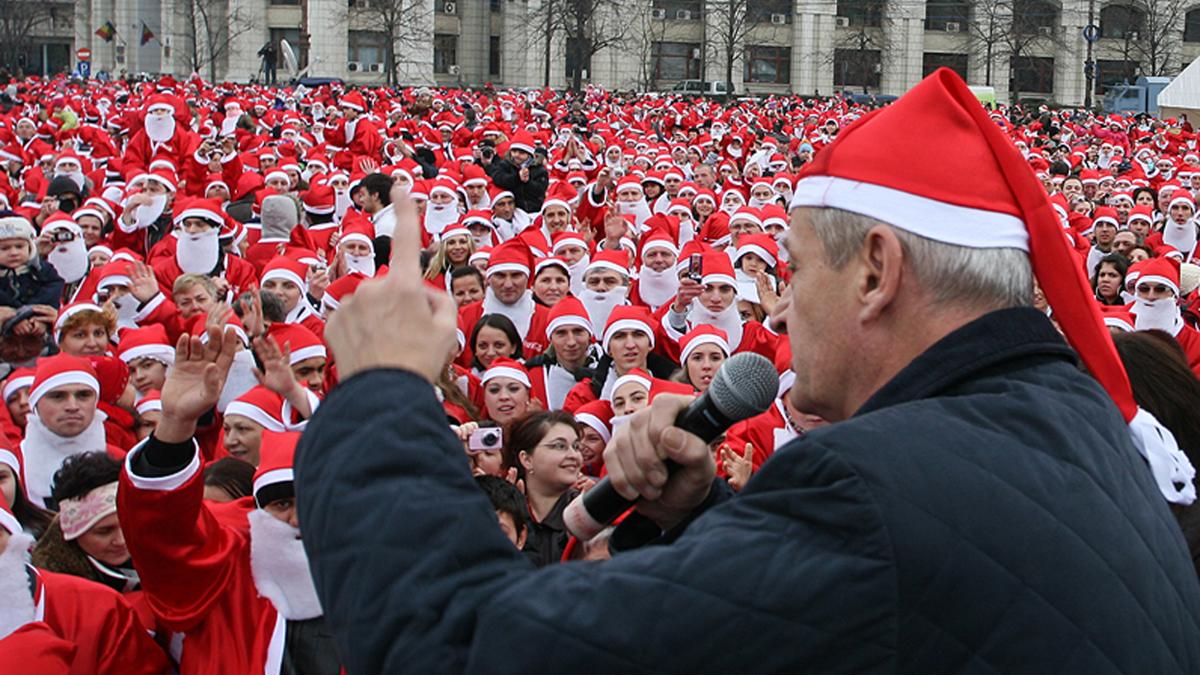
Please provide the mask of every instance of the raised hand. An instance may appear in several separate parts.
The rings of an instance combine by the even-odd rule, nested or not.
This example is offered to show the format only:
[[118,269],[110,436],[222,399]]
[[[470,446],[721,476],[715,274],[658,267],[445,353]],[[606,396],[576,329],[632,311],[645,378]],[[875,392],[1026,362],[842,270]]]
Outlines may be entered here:
[[753,466],[752,462],[753,450],[752,444],[746,443],[744,447],[744,452],[741,456],[734,452],[728,444],[721,446],[720,452],[723,469],[730,485],[736,491],[740,491],[749,479]]
[[263,365],[263,369],[254,368],[254,374],[259,383],[282,397],[288,394],[298,385],[290,367],[290,344],[285,344],[282,348],[273,337],[267,335],[254,338],[252,342],[254,351]]
[[207,342],[203,342],[200,337],[183,335],[177,343],[174,364],[169,370],[161,394],[163,416],[154,433],[158,440],[168,443],[181,443],[191,438],[195,432],[197,420],[216,405],[238,347],[238,337],[234,332],[224,330],[224,325],[211,325],[206,328]]
[[140,261],[135,261],[130,270],[129,275],[131,283],[129,292],[140,302],[146,302],[159,293],[159,286],[152,268]]

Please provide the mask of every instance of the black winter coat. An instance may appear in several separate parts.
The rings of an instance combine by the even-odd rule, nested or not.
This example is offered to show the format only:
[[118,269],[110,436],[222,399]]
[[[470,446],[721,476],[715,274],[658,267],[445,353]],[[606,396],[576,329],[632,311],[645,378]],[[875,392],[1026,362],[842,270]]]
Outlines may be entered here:
[[607,562],[558,564],[538,570],[500,534],[491,505],[474,485],[460,443],[449,431],[431,387],[412,373],[376,370],[345,380],[317,411],[299,445],[296,470],[300,518],[318,589],[348,672],[891,672],[1200,673],[1200,588],[1182,537],[1113,403],[1095,381],[1077,369],[1072,352],[1041,313],[1023,308],[993,312],[959,329],[918,357],[845,422],[811,432],[775,453],[736,497],[710,507],[669,544],[628,551]]
[[46,305],[56,308],[60,307],[65,283],[54,267],[46,261],[34,258],[30,261],[20,273],[0,267],[0,306],[18,308],[28,305]]
[[537,214],[540,210],[549,184],[549,175],[544,165],[531,163],[528,167],[529,171],[529,180],[524,182],[520,180],[519,167],[503,157],[497,156],[484,168],[496,185],[513,193],[516,207],[530,214]]

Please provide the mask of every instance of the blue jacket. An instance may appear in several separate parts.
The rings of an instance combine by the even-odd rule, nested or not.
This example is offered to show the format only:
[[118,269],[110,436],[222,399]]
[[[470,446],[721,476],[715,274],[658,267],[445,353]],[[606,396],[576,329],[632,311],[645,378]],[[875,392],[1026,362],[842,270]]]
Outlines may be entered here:
[[318,590],[349,672],[895,672],[1200,673],[1200,588],[1180,532],[1114,406],[1094,380],[1077,370],[1072,353],[1041,313],[1023,308],[993,312],[959,329],[918,357],[845,422],[812,432],[777,451],[736,497],[711,506],[669,544],[628,551],[602,563],[567,563],[537,570],[501,535],[490,505],[473,484],[460,443],[450,434],[432,389],[411,372],[374,371],[343,381],[316,413],[299,445],[296,469],[300,519]]
[[46,261],[34,257],[20,273],[0,267],[0,306],[18,308],[28,305],[46,305],[56,308],[60,306],[65,283],[54,267]]

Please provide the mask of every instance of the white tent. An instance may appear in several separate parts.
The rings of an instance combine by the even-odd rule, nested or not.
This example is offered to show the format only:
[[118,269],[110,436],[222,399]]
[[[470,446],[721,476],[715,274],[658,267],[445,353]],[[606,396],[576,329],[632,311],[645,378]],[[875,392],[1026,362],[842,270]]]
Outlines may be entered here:
[[1200,125],[1200,58],[1190,64],[1159,93],[1157,97],[1160,119],[1178,118],[1185,113],[1194,126]]

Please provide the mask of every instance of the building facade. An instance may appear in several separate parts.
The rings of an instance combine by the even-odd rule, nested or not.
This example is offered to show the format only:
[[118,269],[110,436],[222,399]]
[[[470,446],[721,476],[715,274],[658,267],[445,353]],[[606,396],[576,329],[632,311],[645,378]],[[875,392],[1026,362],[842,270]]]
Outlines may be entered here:
[[[584,83],[637,91],[669,89],[682,80],[729,81],[735,93],[823,95],[844,90],[900,95],[937,67],[952,67],[974,85],[994,86],[999,100],[1034,99],[1080,106],[1086,97],[1088,55],[1084,27],[1098,26],[1092,57],[1093,91],[1138,75],[1173,75],[1200,55],[1200,0],[1049,0],[588,0],[596,9],[583,31],[584,49],[579,50],[563,11],[564,0],[81,0],[76,5],[74,45],[93,49],[93,71],[199,74],[209,79],[243,81],[264,76],[260,50],[270,42],[277,51],[277,78],[285,81],[290,75],[280,51],[283,40],[291,46],[298,70],[312,77],[337,77],[356,84],[421,84],[453,86],[565,87],[577,70]],[[118,28],[117,38],[106,42],[93,31],[109,20]],[[155,36],[143,44],[144,30]]]

